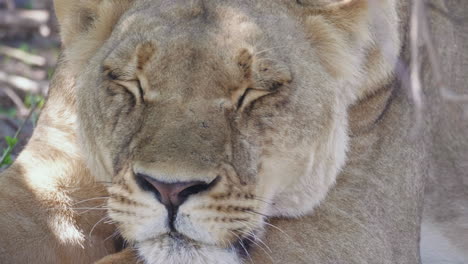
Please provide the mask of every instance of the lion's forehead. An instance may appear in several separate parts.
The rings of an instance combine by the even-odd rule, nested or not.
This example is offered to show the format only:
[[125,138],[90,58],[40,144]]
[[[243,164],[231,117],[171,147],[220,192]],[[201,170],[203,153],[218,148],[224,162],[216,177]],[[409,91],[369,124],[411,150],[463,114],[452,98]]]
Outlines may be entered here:
[[297,19],[289,14],[287,9],[279,7],[285,5],[273,1],[267,5],[253,5],[249,0],[245,3],[241,1],[188,1],[141,1],[136,1],[133,5],[121,18],[118,24],[114,27],[113,34],[122,37],[140,35],[139,38],[148,38],[159,39],[165,42],[171,47],[184,38],[190,38],[190,42],[198,38],[204,40],[212,38],[211,45],[222,43],[237,42],[241,40],[252,43],[256,43],[264,41],[271,41],[270,37],[278,37],[282,39],[291,38],[300,26]]

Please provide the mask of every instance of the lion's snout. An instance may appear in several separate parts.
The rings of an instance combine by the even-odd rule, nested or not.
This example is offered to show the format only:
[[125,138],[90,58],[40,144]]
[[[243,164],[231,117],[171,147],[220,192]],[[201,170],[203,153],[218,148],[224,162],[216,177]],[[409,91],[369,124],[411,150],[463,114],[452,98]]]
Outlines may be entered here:
[[198,193],[207,191],[213,187],[218,182],[218,178],[216,178],[210,182],[198,181],[185,181],[167,182],[159,180],[154,177],[143,174],[136,174],[135,176],[138,186],[145,191],[152,192],[158,201],[165,206],[168,212],[168,223],[171,231],[175,231],[174,228],[173,223],[176,217],[179,206],[183,204],[190,196]]

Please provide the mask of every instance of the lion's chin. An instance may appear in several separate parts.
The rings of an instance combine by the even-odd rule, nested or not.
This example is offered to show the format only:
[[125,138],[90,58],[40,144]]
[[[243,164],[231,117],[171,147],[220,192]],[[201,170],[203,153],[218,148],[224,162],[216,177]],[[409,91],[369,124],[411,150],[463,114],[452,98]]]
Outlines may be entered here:
[[138,243],[137,247],[140,255],[145,261],[148,264],[165,264],[169,263],[174,264],[185,264],[189,263],[194,264],[241,264],[242,262],[235,248],[220,248],[215,246],[200,244],[181,235],[177,234],[169,234],[153,239]]

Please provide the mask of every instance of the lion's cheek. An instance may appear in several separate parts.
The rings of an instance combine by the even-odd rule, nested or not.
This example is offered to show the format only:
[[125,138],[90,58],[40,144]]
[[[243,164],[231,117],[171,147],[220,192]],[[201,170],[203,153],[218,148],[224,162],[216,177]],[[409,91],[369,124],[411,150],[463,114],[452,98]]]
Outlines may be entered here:
[[117,222],[118,228],[120,233],[126,240],[131,241],[142,241],[156,238],[166,232],[166,228],[163,221],[162,217],[149,218],[137,216],[134,218],[127,217],[110,212],[109,215],[113,221]]
[[342,115],[332,120],[323,132],[320,140],[299,146],[294,149],[290,148],[288,152],[284,154],[276,154],[268,158],[264,158],[262,164],[262,169],[258,176],[259,182],[259,186],[263,189],[258,191],[259,195],[267,198],[273,201],[269,215],[274,216],[299,217],[311,213],[314,208],[325,198],[329,190],[334,184],[338,175],[346,161],[346,154],[348,147],[348,137],[346,120]]
[[[110,222],[115,222],[121,235],[128,241],[142,241],[154,239],[163,234],[168,232],[169,228],[167,225],[167,213],[163,206],[162,206],[157,203],[151,203],[153,199],[152,197],[143,197],[148,199],[142,201],[150,201],[151,206],[146,207],[142,206],[134,206],[113,200],[111,200],[107,203],[109,208],[108,213]],[[145,194],[141,194],[140,195],[145,196]],[[118,188],[113,188],[114,190]]]

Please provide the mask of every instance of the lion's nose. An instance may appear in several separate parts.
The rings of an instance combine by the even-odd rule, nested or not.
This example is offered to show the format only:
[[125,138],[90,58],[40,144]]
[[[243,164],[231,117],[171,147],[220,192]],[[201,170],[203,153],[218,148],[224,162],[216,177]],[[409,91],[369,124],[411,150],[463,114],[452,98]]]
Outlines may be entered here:
[[209,189],[216,183],[217,179],[213,180],[212,182],[208,183],[201,181],[180,182],[168,183],[157,180],[149,176],[141,174],[137,174],[136,177],[138,183],[142,189],[153,192],[158,200],[164,205],[169,208],[176,208],[182,204],[189,196]]

